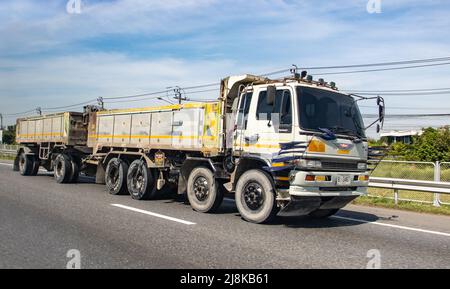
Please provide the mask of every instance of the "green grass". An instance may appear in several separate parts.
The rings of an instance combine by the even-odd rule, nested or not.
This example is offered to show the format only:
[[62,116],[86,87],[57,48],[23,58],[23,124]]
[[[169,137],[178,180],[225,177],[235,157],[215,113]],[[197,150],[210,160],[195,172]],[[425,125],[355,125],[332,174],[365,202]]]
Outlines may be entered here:
[[450,206],[444,205],[440,207],[435,207],[430,204],[416,203],[415,202],[399,201],[398,207],[393,200],[384,198],[364,197],[360,197],[355,200],[352,203],[356,205],[361,205],[387,208],[424,213],[436,214],[441,215],[446,215],[450,216]]
[[15,158],[14,156],[8,155],[4,155],[0,154],[0,160],[14,160]]

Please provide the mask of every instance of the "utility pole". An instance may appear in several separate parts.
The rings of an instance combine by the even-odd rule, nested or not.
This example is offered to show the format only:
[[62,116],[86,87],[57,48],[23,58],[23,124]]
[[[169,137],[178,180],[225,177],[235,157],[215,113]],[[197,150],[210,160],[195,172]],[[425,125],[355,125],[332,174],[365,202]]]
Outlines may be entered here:
[[98,105],[100,106],[103,111],[104,107],[104,101],[103,97],[98,97],[100,98],[97,98]]
[[42,115],[42,111],[41,107],[37,107],[36,109],[36,113],[41,116]]
[[175,97],[173,98],[177,99],[179,104],[181,105],[182,103],[182,101],[186,101],[187,99],[186,97],[182,97],[182,91],[181,93],[182,89],[184,91],[181,87],[177,86],[173,89],[173,90],[175,94]]
[[4,129],[3,128],[3,116],[0,112],[0,130]]

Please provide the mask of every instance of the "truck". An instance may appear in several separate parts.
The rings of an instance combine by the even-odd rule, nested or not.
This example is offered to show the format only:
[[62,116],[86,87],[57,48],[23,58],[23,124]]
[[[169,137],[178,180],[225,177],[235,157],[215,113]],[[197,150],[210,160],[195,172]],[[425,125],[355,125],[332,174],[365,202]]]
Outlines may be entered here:
[[[184,194],[193,210],[203,213],[215,213],[226,196],[234,197],[238,211],[244,220],[257,224],[270,222],[275,216],[309,216],[313,218],[327,218],[359,196],[366,195],[369,180],[367,136],[358,103],[369,98],[341,93],[333,82],[328,83],[321,79],[315,81],[306,71],[286,78],[272,79],[248,74],[226,77],[221,82],[218,100],[153,107],[108,110],[95,106],[86,106],[83,113],[69,112],[17,119],[17,142],[21,144],[13,168],[25,176],[36,175],[40,166],[53,172],[57,183],[76,183],[80,173],[95,177],[96,183],[105,184],[110,195],[128,194],[135,200],[154,199],[169,193]],[[372,125],[384,120],[384,99],[376,97],[380,117]]]

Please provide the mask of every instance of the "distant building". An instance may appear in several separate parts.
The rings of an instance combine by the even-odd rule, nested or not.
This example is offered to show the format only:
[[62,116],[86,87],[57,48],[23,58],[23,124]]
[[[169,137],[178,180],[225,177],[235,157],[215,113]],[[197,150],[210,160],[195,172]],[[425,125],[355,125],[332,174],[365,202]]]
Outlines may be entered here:
[[411,144],[413,139],[413,136],[419,136],[424,132],[420,130],[418,131],[413,130],[411,131],[393,131],[389,132],[381,133],[381,138],[386,141],[388,145],[399,142],[406,144]]
[[4,143],[3,142],[3,131],[4,130],[0,129],[0,144]]

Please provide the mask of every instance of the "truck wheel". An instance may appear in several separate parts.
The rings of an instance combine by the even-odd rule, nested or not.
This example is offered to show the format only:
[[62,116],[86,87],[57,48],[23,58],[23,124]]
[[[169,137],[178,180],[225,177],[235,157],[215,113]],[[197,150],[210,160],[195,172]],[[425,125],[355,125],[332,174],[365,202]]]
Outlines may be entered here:
[[105,173],[105,180],[107,188],[110,194],[115,195],[122,195],[127,193],[127,182],[128,164],[122,160],[116,158],[112,158],[108,163]]
[[70,157],[65,154],[58,154],[54,162],[54,176],[56,181],[61,184],[64,183],[68,183],[70,180],[72,172],[71,160]]
[[40,165],[40,161],[38,157],[34,156],[36,157],[32,157],[33,167],[30,174],[32,176],[36,176],[38,173]]
[[19,157],[19,171],[22,176],[30,176],[32,172],[34,164],[32,158],[24,153],[21,153]]
[[78,162],[76,159],[72,157],[71,160],[71,173],[69,181],[71,183],[77,183],[79,178],[80,171],[80,167]]
[[189,202],[194,210],[199,212],[206,213],[212,213],[216,211],[222,203],[223,199],[223,191],[219,187],[219,183],[215,180],[213,172],[209,169],[205,167],[197,167],[190,173],[187,184],[187,194]]
[[238,180],[236,188],[236,195],[235,197],[238,210],[244,219],[250,222],[259,224],[268,222],[275,217],[279,210],[276,204],[276,200],[274,186],[270,176],[266,172],[259,170],[251,170],[244,173]]
[[336,214],[339,210],[340,209],[319,209],[309,213],[309,215],[308,216],[312,218],[318,219],[322,219],[327,218],[331,216]]
[[152,173],[152,172],[147,166],[145,162],[141,160],[135,160],[130,166],[128,170],[127,177],[127,184],[128,190],[132,198],[138,200],[154,199],[156,197],[157,193],[155,178]]

